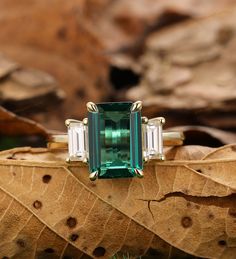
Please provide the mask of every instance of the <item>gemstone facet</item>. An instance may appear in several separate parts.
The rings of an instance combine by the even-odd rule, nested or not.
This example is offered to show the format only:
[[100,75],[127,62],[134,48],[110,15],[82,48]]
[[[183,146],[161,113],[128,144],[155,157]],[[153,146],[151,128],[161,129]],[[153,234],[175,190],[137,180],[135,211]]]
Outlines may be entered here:
[[98,112],[93,112],[89,111],[88,116],[89,151],[89,161],[90,173],[98,172],[98,178],[112,178],[131,177],[136,176],[136,169],[142,170],[143,166],[142,149],[141,117],[141,111],[131,111],[132,103],[130,102],[123,102],[121,103],[103,103],[97,104]]
[[143,154],[144,158],[150,159],[154,159],[154,158],[158,159],[162,159],[163,155],[164,157],[163,150],[163,142],[162,127],[163,125],[162,118],[153,118],[155,119],[150,119],[147,124],[143,124],[142,126],[143,146]]
[[77,121],[72,121],[68,126],[68,143],[69,157],[70,161],[84,161],[88,159],[88,149],[87,126],[84,125],[83,122]]

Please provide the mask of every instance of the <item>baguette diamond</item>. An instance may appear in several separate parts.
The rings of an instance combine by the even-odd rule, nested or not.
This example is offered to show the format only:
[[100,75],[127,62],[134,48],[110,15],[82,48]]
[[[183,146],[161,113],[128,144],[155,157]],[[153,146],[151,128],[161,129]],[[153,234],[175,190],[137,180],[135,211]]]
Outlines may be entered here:
[[68,143],[69,157],[70,161],[86,161],[88,158],[88,139],[87,135],[88,133],[87,126],[82,123],[84,122],[78,121],[71,121],[69,125],[68,126]]
[[143,145],[143,155],[145,159],[150,159],[154,158],[158,159],[162,159],[163,155],[163,138],[162,131],[163,133],[162,126],[164,122],[163,123],[163,118],[156,118],[148,121],[148,123],[142,125]]

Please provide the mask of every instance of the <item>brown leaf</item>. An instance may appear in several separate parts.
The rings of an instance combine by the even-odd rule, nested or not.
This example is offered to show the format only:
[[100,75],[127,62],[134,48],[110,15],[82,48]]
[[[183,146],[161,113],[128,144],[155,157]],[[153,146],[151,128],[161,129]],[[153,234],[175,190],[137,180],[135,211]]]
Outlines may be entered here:
[[38,70],[25,68],[6,57],[7,56],[0,55],[0,101],[2,106],[6,107],[12,111],[17,111],[17,113],[30,113],[34,112],[38,110],[43,111],[45,110],[45,106],[48,108],[53,105],[57,104],[63,99],[64,95],[63,91],[59,89],[55,80],[53,77],[46,73]]
[[37,123],[33,121],[16,115],[7,110],[2,107],[0,107],[0,134],[4,136],[14,136],[25,135],[23,136],[30,135],[40,135],[48,139],[49,133],[44,127]]
[[[232,4],[232,0],[216,1],[202,1],[197,3],[191,0],[179,1],[174,0],[168,1],[143,0],[129,1],[121,0],[117,1],[107,0],[103,1],[93,0],[88,0],[84,8],[90,20],[96,27],[96,32],[103,40],[106,47],[112,50],[120,49],[121,50],[128,50],[132,53],[137,53],[137,49],[144,43],[145,37],[155,30],[159,30],[163,28],[190,18],[203,17],[222,10]],[[124,48],[127,46],[131,46],[128,48]]]
[[[6,5],[5,1],[0,3],[2,22],[2,32],[0,36],[0,50],[21,64],[47,72],[56,78],[67,97],[64,103],[53,111],[46,114],[36,116],[33,118],[48,127],[61,130],[64,129],[64,120],[70,117],[82,119],[86,111],[85,104],[89,101],[99,102],[110,95],[110,87],[108,75],[108,63],[103,54],[104,49],[101,42],[95,35],[86,18],[83,17],[82,12],[83,1],[78,0],[73,2],[55,1],[51,2],[45,1],[35,2],[30,6],[27,1],[22,1],[20,7],[14,0]],[[18,28],[24,28],[20,34]],[[13,13],[16,15],[8,15]]]
[[210,151],[215,150],[212,148],[204,146],[190,145],[188,146],[173,147],[165,148],[165,152],[166,160],[200,160],[207,155]]
[[187,145],[198,145],[214,147],[219,147],[223,145],[232,143],[236,143],[236,133],[220,130],[215,128],[200,126],[180,126],[176,127],[172,127],[167,130],[174,131],[179,131],[183,132],[185,137],[184,144]]
[[[0,256],[12,256],[17,254],[19,259],[27,251],[30,259],[33,254],[32,250],[37,253],[45,250],[45,243],[57,257],[65,255],[62,248],[67,243],[71,244],[79,253],[83,252],[93,257],[99,257],[108,258],[119,251],[138,256],[144,254],[148,251],[157,251],[166,258],[168,254],[174,258],[180,251],[173,248],[173,254],[169,251],[171,245],[193,255],[208,258],[234,258],[236,250],[235,237],[236,233],[235,222],[235,207],[236,201],[235,186],[235,156],[231,156],[228,146],[212,150],[215,155],[211,158],[211,150],[207,160],[207,153],[204,160],[177,160],[162,162],[153,161],[147,164],[144,170],[145,178],[99,180],[95,183],[88,180],[88,168],[81,163],[68,165],[64,161],[66,154],[58,151],[51,152],[44,149],[38,149],[22,148],[6,151],[0,153],[0,187],[3,196],[0,205],[3,215],[1,219],[1,227],[6,229],[10,221],[14,223],[11,231],[5,230],[4,232],[10,242],[2,244],[0,251]],[[54,233],[58,241],[52,241],[49,234],[39,235],[43,225]],[[30,222],[36,218],[34,230],[40,229],[31,241]],[[14,220],[12,215],[27,215],[21,217],[24,224]],[[195,158],[194,146],[189,151]],[[22,245],[29,242],[34,243],[30,247]],[[221,153],[220,158],[216,156],[217,151]],[[14,160],[6,158],[14,155]],[[17,239],[20,246],[14,245]],[[38,234],[41,241],[37,242]],[[224,149],[227,154],[224,159]],[[231,146],[231,152],[235,152]]]
[[225,158],[235,159],[236,155],[236,144],[231,144],[224,146],[215,150],[214,150],[203,157],[204,160],[213,159],[223,159],[221,158],[227,159]]
[[219,128],[232,129],[236,128],[234,119],[236,110],[236,93],[235,88],[236,76],[234,68],[235,59],[233,55],[236,41],[235,32],[236,28],[235,24],[235,7],[222,13],[214,15],[209,18],[182,24],[151,35],[147,40],[146,49],[144,54],[141,58],[142,68],[141,72],[143,76],[139,85],[128,91],[126,97],[133,100],[140,99],[144,101],[145,113],[150,116],[169,114],[169,126],[185,124],[202,124]]
[[8,59],[2,55],[0,55],[0,79],[1,79],[6,76],[10,73],[14,71],[19,68],[19,65],[16,63]]

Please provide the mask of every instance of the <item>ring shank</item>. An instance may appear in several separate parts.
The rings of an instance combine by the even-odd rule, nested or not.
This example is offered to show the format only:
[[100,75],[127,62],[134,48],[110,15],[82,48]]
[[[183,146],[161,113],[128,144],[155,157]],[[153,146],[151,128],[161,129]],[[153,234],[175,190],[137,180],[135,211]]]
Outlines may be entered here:
[[[164,146],[178,146],[183,145],[184,138],[184,134],[181,132],[177,132],[165,131],[167,132],[163,132],[163,142]],[[52,135],[50,140],[48,143],[48,148],[53,149],[67,149],[68,147],[68,135],[66,134],[54,134],[56,135]]]

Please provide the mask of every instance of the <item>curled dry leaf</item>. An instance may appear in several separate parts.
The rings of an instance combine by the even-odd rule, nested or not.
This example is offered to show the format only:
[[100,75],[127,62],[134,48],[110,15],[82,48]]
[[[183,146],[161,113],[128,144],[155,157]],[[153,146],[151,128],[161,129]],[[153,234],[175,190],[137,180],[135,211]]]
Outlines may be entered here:
[[180,131],[184,133],[185,137],[184,145],[198,145],[214,147],[219,147],[223,145],[232,143],[236,143],[236,133],[232,132],[225,131],[210,127],[199,126],[195,126],[191,125],[192,126],[179,126],[170,128],[167,130],[174,131]]
[[209,18],[185,23],[184,26],[176,26],[150,35],[146,44],[146,49],[140,60],[142,64],[142,78],[138,86],[128,91],[126,97],[130,99],[142,99],[144,102],[145,113],[151,116],[168,113],[170,125],[196,124],[200,124],[222,128],[236,128],[235,120],[236,104],[235,106],[236,94],[235,88],[236,76],[234,68],[235,57],[231,54],[235,52],[236,30],[235,15],[236,11],[233,7],[232,9],[212,16]]
[[[144,167],[145,176],[142,180],[137,178],[129,179],[99,180],[92,183],[88,178],[88,168],[81,163],[68,165],[64,161],[66,154],[61,151],[54,152],[44,149],[21,148],[0,152],[0,188],[2,197],[0,202],[1,228],[8,242],[0,243],[0,255],[11,257],[16,255],[21,259],[26,253],[29,259],[36,255],[50,252],[56,256],[67,256],[67,245],[70,252],[72,248],[79,254],[84,253],[92,257],[108,258],[119,251],[123,253],[127,252],[132,256],[147,254],[151,251],[165,258],[169,256],[174,258],[181,254],[181,250],[197,257],[234,259],[236,251],[236,213],[235,208],[236,194],[236,155],[229,155],[236,152],[234,145],[213,149],[203,150],[204,156],[193,156],[196,160],[182,160],[180,156],[178,160],[159,162],[152,161]],[[194,152],[194,146],[189,151],[189,159]],[[33,236],[32,229],[35,231]]]
[[3,106],[8,108],[12,111],[16,109],[18,113],[23,112],[32,112],[38,109],[44,109],[45,106],[50,106],[62,100],[64,96],[64,92],[60,89],[59,89],[56,81],[53,77],[46,73],[38,70],[33,69],[25,68],[5,56],[0,54],[0,101]]
[[18,136],[22,135],[26,136],[33,135],[40,135],[44,137],[45,137],[45,139],[49,137],[49,133],[44,127],[37,123],[31,120],[18,116],[11,112],[0,106],[0,134],[4,136]]

